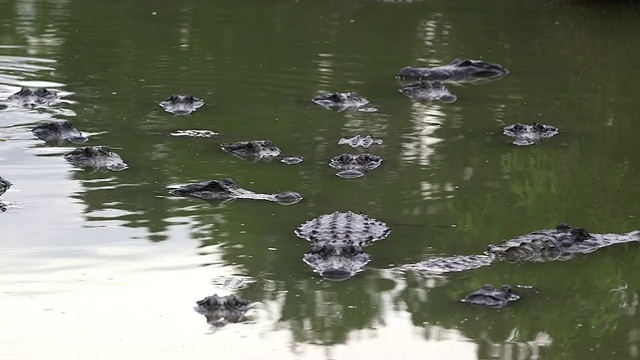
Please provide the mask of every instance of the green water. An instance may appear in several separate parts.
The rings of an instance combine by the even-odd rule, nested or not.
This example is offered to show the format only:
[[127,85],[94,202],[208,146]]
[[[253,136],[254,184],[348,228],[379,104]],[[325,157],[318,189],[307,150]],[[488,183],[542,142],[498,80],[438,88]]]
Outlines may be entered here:
[[[73,102],[41,111],[0,111],[0,175],[15,184],[1,199],[9,209],[0,215],[0,359],[354,359],[428,358],[433,359],[631,359],[640,357],[639,244],[618,245],[568,262],[499,264],[454,275],[436,276],[400,272],[396,267],[435,256],[482,253],[488,244],[565,222],[594,233],[630,231],[639,228],[640,129],[637,104],[640,15],[635,7],[597,5],[581,6],[549,1],[430,1],[394,4],[371,1],[96,1],[0,1],[0,99],[27,85],[65,89]],[[390,225],[391,236],[367,249],[374,259],[363,272],[344,282],[326,282],[300,260],[310,245],[292,233],[305,220],[337,210],[361,211]],[[415,104],[399,93],[395,73],[406,65],[435,66],[456,58],[482,59],[506,66],[512,74],[491,84],[447,87],[459,98],[454,104]],[[104,173],[75,169],[60,156],[74,147],[45,145],[28,132],[36,122],[55,118],[71,120],[83,132],[94,133],[88,145],[110,145],[131,167],[124,172]],[[219,206],[169,195],[170,186],[226,177],[256,192],[299,191],[305,200],[293,206],[241,200]],[[337,154],[362,151],[336,144],[339,138],[359,134],[382,138],[385,146],[368,149],[385,160],[382,165],[358,180],[340,179],[326,163]],[[235,293],[256,303],[249,321],[215,330],[193,308],[195,301],[212,294]],[[300,165],[244,161],[219,150],[220,142],[270,139],[287,154],[305,158]],[[458,300],[485,283],[534,286],[518,290],[523,299],[502,310],[467,307]],[[536,122],[558,126],[562,133],[533,147],[515,147],[500,131],[507,124]],[[356,91],[380,110],[375,113],[327,111],[309,100],[322,91]],[[208,105],[188,116],[172,116],[156,104],[171,94],[188,93],[204,98]],[[209,140],[169,136],[179,129],[208,129],[221,134]]]

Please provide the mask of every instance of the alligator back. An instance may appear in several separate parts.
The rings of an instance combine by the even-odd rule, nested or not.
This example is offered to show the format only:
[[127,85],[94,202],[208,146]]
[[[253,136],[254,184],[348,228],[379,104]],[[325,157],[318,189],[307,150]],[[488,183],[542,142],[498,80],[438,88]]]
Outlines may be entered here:
[[295,234],[300,237],[316,243],[328,243],[346,245],[352,245],[367,246],[373,242],[381,240],[387,237],[391,230],[385,223],[362,214],[357,214],[350,211],[343,213],[336,211],[334,213],[322,215],[306,222],[295,229]]

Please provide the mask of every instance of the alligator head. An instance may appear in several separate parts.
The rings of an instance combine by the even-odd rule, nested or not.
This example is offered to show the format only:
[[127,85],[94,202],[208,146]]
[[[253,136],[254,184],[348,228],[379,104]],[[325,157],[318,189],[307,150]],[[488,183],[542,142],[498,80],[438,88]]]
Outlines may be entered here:
[[272,158],[278,156],[282,151],[269,140],[256,140],[254,141],[249,141],[237,142],[221,146],[224,151],[225,151],[241,157],[253,157],[261,159],[264,158]]
[[190,95],[172,95],[165,100],[160,102],[159,105],[165,109],[165,111],[178,115],[186,115],[192,113],[205,104],[204,100],[195,97],[189,94]]
[[76,129],[70,121],[56,121],[40,124],[31,130],[36,137],[47,142],[52,141],[68,141],[74,143],[83,143],[88,141],[88,138],[82,135],[80,131]]
[[503,134],[515,138],[513,144],[520,146],[526,146],[536,144],[543,139],[549,138],[559,133],[559,129],[553,126],[541,124],[534,122],[533,125],[527,125],[519,123],[507,126],[503,130]]
[[508,285],[503,285],[497,290],[493,285],[485,284],[482,288],[470,294],[460,301],[474,305],[495,308],[501,308],[507,305],[509,302],[518,300],[520,297],[512,293],[512,288]]
[[175,194],[180,196],[197,198],[205,200],[224,200],[232,198],[237,195],[240,188],[232,179],[227,178],[219,180],[213,180],[190,184],[185,185],[171,191]]
[[499,65],[483,61],[454,59],[451,63],[437,67],[427,68],[416,68],[409,66],[403,68],[398,72],[397,77],[402,78],[432,80],[455,83],[471,83],[486,82],[499,79],[509,74],[507,69]]
[[456,101],[457,97],[449,92],[449,90],[441,83],[437,81],[432,81],[420,80],[420,81],[411,83],[401,88],[399,92],[412,99],[412,100],[425,102],[438,101],[446,103],[451,103]]
[[32,109],[39,106],[45,105],[49,105],[54,102],[60,99],[59,95],[55,92],[50,91],[45,88],[35,88],[23,87],[19,92],[15,93],[8,97],[8,100],[12,101],[18,104],[23,107]]
[[205,316],[208,323],[214,326],[219,327],[226,325],[228,323],[236,323],[244,320],[244,316],[250,308],[251,301],[239,298],[235,295],[230,295],[221,297],[215,294],[196,302],[195,311]]
[[127,169],[128,165],[124,162],[120,156],[112,151],[108,146],[88,146],[86,147],[81,147],[65,154],[64,158],[71,163],[79,167],[92,167],[101,170],[121,171]]
[[368,100],[361,97],[355,92],[341,93],[337,93],[324,93],[317,96],[312,99],[313,102],[328,109],[335,108],[342,111],[350,108],[355,109],[359,108],[363,111],[377,111],[373,108],[361,108],[370,103]]
[[348,244],[343,245],[325,244],[315,244],[309,252],[304,255],[303,261],[324,278],[330,280],[339,281],[348,279],[363,269],[366,264],[372,259],[360,246]]
[[336,175],[343,178],[355,178],[362,177],[368,171],[376,168],[380,166],[383,159],[378,156],[370,154],[361,154],[357,155],[347,154],[341,154],[331,159],[329,166],[340,171]]

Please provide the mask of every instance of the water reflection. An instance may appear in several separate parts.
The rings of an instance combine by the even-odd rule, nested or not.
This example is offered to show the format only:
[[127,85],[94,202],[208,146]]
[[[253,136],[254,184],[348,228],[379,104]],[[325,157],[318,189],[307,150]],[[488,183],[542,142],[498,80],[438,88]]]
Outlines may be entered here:
[[[598,231],[628,231],[634,227],[638,169],[631,154],[638,153],[632,99],[634,81],[613,67],[637,57],[627,36],[636,28],[631,15],[604,17],[562,9],[557,27],[537,5],[514,2],[471,3],[423,2],[407,6],[379,5],[368,2],[326,3],[284,1],[216,4],[140,3],[133,7],[105,1],[11,1],[0,47],[0,98],[5,98],[23,86],[69,87],[75,102],[44,110],[0,112],[0,174],[15,184],[2,199],[22,202],[1,215],[4,264],[2,308],[15,310],[3,315],[1,358],[36,358],[59,354],[62,346],[72,345],[78,356],[179,358],[211,356],[212,346],[227,358],[394,358],[417,353],[436,358],[536,358],[564,356],[606,358],[613,352],[638,357],[638,291],[636,246],[607,250],[573,262],[528,265],[504,264],[449,277],[432,277],[386,270],[431,255],[480,253],[488,243],[565,220]],[[371,251],[374,259],[367,270],[344,283],[324,282],[301,262],[308,245],[291,233],[302,222],[325,211],[359,210],[388,221],[395,233]],[[475,54],[508,60],[517,70],[511,80],[485,86],[456,88],[456,106],[411,103],[397,94],[393,73],[412,62],[434,66]],[[132,167],[119,174],[76,171],[59,156],[65,148],[45,146],[28,132],[37,121],[72,118],[78,129],[100,133],[99,141],[114,147]],[[260,191],[300,189],[306,200],[295,207],[239,201],[219,207],[168,196],[169,185],[229,176]],[[386,162],[369,176],[349,183],[335,177],[326,162],[344,150],[336,141],[359,133],[384,139],[384,146],[372,150]],[[192,308],[194,301],[216,292],[236,293],[259,304],[251,322],[213,333]],[[552,118],[568,131],[561,141],[522,151],[507,146],[495,129],[531,114]],[[529,294],[521,304],[497,312],[465,307],[458,299],[484,282],[535,284],[541,292]],[[306,159],[295,167],[237,161],[219,151],[219,142],[268,138]],[[380,113],[335,113],[311,106],[310,99],[316,92],[356,90],[380,108]],[[201,95],[213,105],[180,120],[161,112],[156,102],[182,89]],[[169,136],[176,128],[219,130],[220,137],[196,139]],[[43,338],[35,349],[26,339]]]

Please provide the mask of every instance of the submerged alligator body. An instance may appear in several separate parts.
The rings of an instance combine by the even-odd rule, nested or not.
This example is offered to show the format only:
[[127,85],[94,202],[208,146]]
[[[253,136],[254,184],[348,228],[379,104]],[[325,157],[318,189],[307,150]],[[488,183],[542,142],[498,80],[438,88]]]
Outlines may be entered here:
[[378,156],[370,154],[361,154],[357,155],[349,154],[342,154],[332,158],[329,163],[329,166],[339,171],[336,175],[343,178],[358,178],[364,176],[367,171],[372,170],[380,166],[383,159]]
[[457,97],[451,93],[449,91],[441,82],[437,81],[420,80],[406,85],[398,91],[415,101],[426,102],[431,102],[438,101],[446,103],[451,103],[456,101]]
[[350,211],[343,213],[337,211],[331,214],[325,214],[306,222],[294,230],[295,234],[299,237],[312,242],[312,249],[304,255],[303,261],[324,278],[330,280],[346,280],[362,270],[371,259],[370,255],[364,252],[363,248],[377,241],[385,239],[389,234],[391,230],[385,223],[362,214],[356,214]]
[[[253,141],[245,141],[222,145],[222,149],[227,152],[242,158],[250,158],[254,161],[265,160],[269,161],[281,155],[281,149],[273,145],[273,143],[269,140],[255,140]],[[291,156],[289,157],[283,157],[280,161],[286,164],[297,164],[303,161],[303,158]]]
[[94,168],[98,170],[122,171],[128,168],[128,166],[119,155],[111,151],[111,149],[107,146],[89,146],[85,147],[81,147],[65,154],[64,157],[69,162],[78,167],[89,168]]
[[288,191],[276,194],[260,194],[241,188],[232,179],[227,178],[219,180],[213,180],[185,185],[171,191],[176,195],[187,197],[192,197],[204,200],[221,200],[225,202],[231,201],[237,199],[244,199],[265,200],[274,202],[283,205],[290,205],[298,203],[302,200],[302,195],[296,192]]
[[31,109],[43,106],[49,106],[57,103],[60,99],[59,94],[42,87],[38,88],[23,87],[20,91],[9,96],[8,101],[19,107]]
[[213,326],[220,327],[227,325],[229,323],[238,323],[244,321],[246,312],[250,309],[251,305],[250,301],[240,298],[235,295],[221,296],[215,294],[196,302],[195,311],[205,316],[207,322]]
[[512,292],[510,285],[503,285],[497,289],[492,285],[486,283],[482,288],[468,295],[463,299],[461,301],[468,304],[479,306],[494,308],[501,308],[505,306],[510,302],[515,301],[520,299],[520,297]]
[[553,126],[536,123],[534,121],[533,125],[527,125],[518,123],[507,126],[503,129],[503,134],[515,138],[515,139],[512,143],[519,146],[525,146],[537,144],[539,142],[543,139],[550,138],[559,133],[559,129]]
[[363,137],[359,134],[351,138],[341,138],[338,142],[339,145],[347,144],[348,145],[355,148],[360,146],[365,148],[369,148],[372,144],[383,145],[383,139],[375,139],[368,135]]
[[335,92],[333,93],[324,93],[317,96],[312,99],[313,102],[328,109],[335,109],[341,111],[349,109],[354,109],[365,112],[374,112],[378,110],[371,107],[365,107],[370,101],[361,97],[355,92],[339,93]]
[[509,74],[508,70],[500,65],[482,61],[465,59],[467,60],[456,59],[446,65],[430,68],[416,68],[408,66],[400,70],[397,76],[403,78],[445,82],[456,83],[464,83],[485,82],[499,79]]
[[160,102],[159,105],[164,108],[168,112],[177,115],[187,115],[192,113],[205,104],[204,100],[195,97],[189,94],[190,95],[172,95],[165,100]]
[[74,127],[72,123],[68,121],[52,121],[37,125],[36,127],[31,130],[36,137],[47,142],[63,142],[67,141],[73,143],[83,143],[88,141],[87,137],[82,135],[82,133]]
[[555,229],[547,230],[541,230],[500,242],[496,245],[490,245],[483,255],[464,255],[448,257],[437,257],[413,264],[405,265],[400,268],[438,274],[463,271],[469,270],[489,265],[498,260],[505,260],[511,262],[527,261],[532,262],[545,262],[559,260],[564,261],[586,254],[611,245],[630,242],[640,242],[640,230],[622,234],[590,234],[582,228],[574,228],[564,224],[560,224]]

